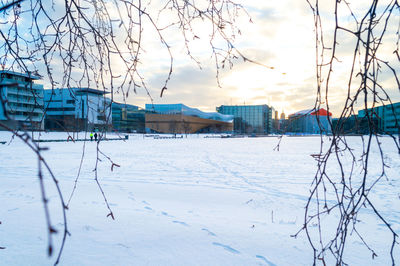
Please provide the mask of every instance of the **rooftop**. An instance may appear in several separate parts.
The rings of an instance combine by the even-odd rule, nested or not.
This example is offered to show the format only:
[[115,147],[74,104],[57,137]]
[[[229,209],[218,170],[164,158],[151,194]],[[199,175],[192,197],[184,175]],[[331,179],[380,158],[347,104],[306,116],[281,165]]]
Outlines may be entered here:
[[85,94],[91,94],[102,95],[110,93],[103,90],[99,90],[90,88],[57,88],[53,89],[46,89],[44,90],[45,94],[60,94],[66,91],[68,91],[71,95],[71,93],[76,94],[76,93]]
[[215,112],[204,112],[198,109],[189,107],[183,104],[179,103],[180,104],[146,104],[145,108],[147,112],[148,111],[152,111],[157,113],[166,114],[181,114],[189,116],[193,116],[201,118],[214,120],[226,122],[232,122],[233,120],[233,116],[231,115],[225,115]]
[[34,74],[30,72],[26,73],[21,73],[8,70],[0,70],[0,74],[7,74],[15,76],[23,77],[32,79],[33,80],[38,80],[42,78],[37,74]]
[[[288,116],[290,117],[294,117],[310,115],[316,115],[318,114],[320,116],[328,116],[328,111],[323,108],[318,109],[312,108],[314,109],[308,109],[299,111]],[[333,113],[329,112],[329,116],[332,116],[332,114]]]
[[93,94],[102,95],[110,93],[111,92],[107,92],[103,90],[99,90],[90,88],[72,88],[77,91],[75,92],[78,93],[89,93]]

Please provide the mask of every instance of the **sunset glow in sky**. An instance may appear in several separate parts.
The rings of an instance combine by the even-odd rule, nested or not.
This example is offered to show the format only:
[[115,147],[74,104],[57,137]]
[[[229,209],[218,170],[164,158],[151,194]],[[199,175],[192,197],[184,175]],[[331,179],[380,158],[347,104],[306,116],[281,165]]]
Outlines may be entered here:
[[[215,66],[209,49],[203,49],[199,52],[194,46],[200,57],[203,69],[199,69],[194,62],[184,56],[179,55],[173,76],[168,88],[162,99],[158,95],[168,64],[158,73],[150,78],[151,92],[154,97],[154,103],[182,103],[208,111],[215,111],[215,107],[224,104],[240,105],[245,104],[267,104],[272,106],[279,112],[283,111],[287,114],[302,109],[312,108],[314,104],[315,82],[314,78],[315,68],[315,58],[313,24],[313,15],[306,2],[298,1],[282,1],[278,3],[270,4],[258,1],[243,1],[253,23],[244,15],[238,20],[242,35],[236,37],[235,45],[243,54],[253,60],[275,68],[271,69],[262,66],[237,60],[231,70],[225,70],[220,73],[220,88],[217,83]],[[144,92],[139,92],[130,102],[141,106],[149,100]],[[287,6],[292,6],[291,11],[287,11]],[[206,47],[206,43],[201,47]],[[175,49],[179,52],[179,48]]]
[[[241,105],[246,104],[267,104],[275,108],[280,114],[283,110],[287,115],[300,110],[313,108],[316,97],[316,61],[314,20],[312,10],[306,1],[288,0],[278,1],[241,1],[251,17],[253,23],[249,23],[249,19],[245,15],[238,19],[238,24],[241,29],[242,35],[236,37],[235,45],[243,54],[253,60],[274,68],[273,70],[254,64],[238,60],[231,70],[220,72],[220,88],[215,78],[216,72],[210,50],[206,49],[208,43],[202,43],[200,39],[198,44],[193,44],[194,51],[198,53],[203,69],[199,69],[194,62],[179,53],[183,51],[183,45],[179,43],[174,47],[176,59],[174,74],[163,98],[159,98],[159,91],[168,68],[168,63],[163,68],[158,65],[150,78],[151,93],[154,97],[154,103],[184,103],[192,107],[196,107],[206,111],[214,111],[216,106],[227,104]],[[339,33],[339,42],[337,52],[341,59],[335,65],[330,84],[329,104],[334,117],[340,115],[346,99],[348,82],[355,42],[350,35]],[[388,45],[396,42],[395,32],[398,26],[398,18],[390,20],[388,34],[388,38],[384,44],[386,51],[383,58],[389,61],[394,59],[394,67],[400,70],[399,62],[395,60],[393,52],[397,47]],[[331,45],[333,14],[333,1],[320,2],[326,34],[327,43]],[[383,84],[388,87],[394,101],[400,100],[397,86],[393,78],[385,78]],[[366,13],[369,4],[354,2],[351,7],[360,17]],[[129,102],[142,106],[149,101],[145,93],[140,92]],[[343,15],[340,17],[344,26],[351,26],[353,22],[347,9],[339,9]],[[383,76],[390,73],[382,72]]]
[[[144,107],[145,103],[181,103],[206,111],[214,111],[219,105],[267,104],[275,108],[280,114],[283,110],[287,114],[314,107],[317,89],[316,74],[316,51],[314,18],[312,10],[306,0],[285,0],[277,1],[239,0],[235,2],[243,5],[243,9],[234,20],[241,33],[235,33],[233,44],[244,56],[258,63],[244,62],[240,57],[234,60],[232,69],[227,62],[224,68],[220,68],[218,78],[216,66],[210,43],[212,24],[204,20],[199,19],[186,26],[188,35],[187,42],[192,59],[188,54],[179,26],[166,27],[177,19],[176,10],[167,8],[159,15],[160,7],[171,2],[162,0],[142,0],[142,6],[153,20],[142,15],[142,28],[140,56],[138,67],[140,74],[147,86],[147,91],[141,86],[134,94],[131,90],[126,99],[126,88],[117,91],[118,83],[117,77],[114,84],[114,100]],[[353,95],[360,83],[356,68],[353,78],[353,83],[349,84],[355,41],[354,36],[344,31],[338,31],[337,56],[330,81],[328,98],[330,110],[334,117],[339,115],[347,98],[347,91],[349,86]],[[85,1],[80,4],[91,7],[85,9],[87,19],[96,25],[111,25],[116,43],[121,46],[121,53],[133,60],[133,46],[126,45],[126,38],[119,35],[129,22],[121,28],[122,22],[128,17],[122,1],[105,1],[106,17],[112,20],[102,21],[101,17],[92,17],[95,2]],[[381,45],[379,58],[390,63],[395,71],[400,72],[400,63],[393,52],[398,49],[399,10],[396,10],[388,23],[388,27]],[[350,1],[349,6],[341,0],[338,10],[340,26],[355,30],[357,24],[351,16],[349,7],[358,20],[366,14],[371,4],[363,1]],[[325,44],[327,48],[324,60],[326,64],[331,49],[334,24],[334,1],[319,1]],[[72,76],[75,83],[68,86],[89,86],[110,91],[110,82],[93,82],[94,78],[90,77],[90,82],[79,82],[79,77],[83,72],[79,48],[73,55],[78,58],[74,65]],[[399,88],[390,70],[383,67],[379,73],[381,85],[385,87],[393,102],[400,101]],[[52,70],[57,81],[56,86],[66,86],[65,71],[66,66],[62,64],[61,56],[55,53],[52,57]],[[29,37],[30,1],[22,2],[22,12],[18,22],[19,31]],[[153,21],[162,31],[163,37],[170,48],[173,58],[173,70],[171,78],[161,99],[160,93],[168,76],[171,64],[169,52],[160,40],[158,32],[154,30]],[[43,55],[37,55],[37,62],[31,67],[40,71],[46,90],[51,88],[46,68],[42,61]],[[121,61],[110,55],[113,77],[124,76],[126,69]],[[65,11],[65,1],[54,1],[54,8],[47,10],[51,16],[62,16]],[[1,16],[0,31],[9,33],[8,28],[12,24],[13,16],[10,12]],[[383,8],[391,0],[381,0],[377,9],[378,16],[382,14]],[[62,37],[62,46],[67,48],[73,35],[67,35]],[[131,32],[136,39],[139,31],[135,17]],[[227,49],[226,43],[215,37],[217,48]],[[200,7],[207,7],[209,0],[193,2]],[[88,26],[88,41],[94,41]],[[45,43],[51,43],[52,38],[49,34]],[[362,61],[362,52],[355,61]],[[138,11],[133,8],[132,14],[137,16]],[[135,75],[135,81],[141,84],[141,80]],[[44,22],[42,31],[48,31]],[[378,35],[380,26],[376,26]],[[12,61],[5,62],[6,67]],[[68,58],[68,50],[64,56]],[[105,70],[106,76],[111,74]],[[323,76],[325,82],[326,71]]]

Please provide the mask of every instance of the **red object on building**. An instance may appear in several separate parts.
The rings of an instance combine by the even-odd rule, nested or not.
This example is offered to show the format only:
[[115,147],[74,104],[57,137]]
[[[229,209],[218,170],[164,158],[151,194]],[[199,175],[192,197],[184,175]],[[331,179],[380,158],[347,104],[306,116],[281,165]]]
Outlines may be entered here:
[[[318,114],[320,116],[328,116],[328,111],[322,108],[317,110],[311,109],[299,111],[295,113],[290,115],[289,117],[295,117],[311,115],[316,116]],[[329,114],[330,118],[332,115],[332,114],[330,111]]]
[[[316,115],[318,114],[320,116],[328,116],[328,111],[322,108],[318,110],[311,113],[311,115]],[[329,116],[332,116],[332,114],[333,113],[329,112]]]

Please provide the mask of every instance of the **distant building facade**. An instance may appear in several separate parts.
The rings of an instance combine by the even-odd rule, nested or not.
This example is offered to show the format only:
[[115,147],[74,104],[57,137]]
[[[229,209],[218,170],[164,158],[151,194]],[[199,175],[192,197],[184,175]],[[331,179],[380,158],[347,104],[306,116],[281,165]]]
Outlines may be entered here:
[[371,119],[376,120],[376,127],[375,131],[380,133],[387,134],[400,134],[400,102],[390,104],[367,109],[367,110],[363,109],[358,111],[358,119],[367,120],[367,113]]
[[351,116],[340,118],[332,118],[332,128],[335,134],[350,135],[355,134],[359,135],[360,134],[368,134],[370,131],[370,125],[373,129],[373,131],[381,133],[378,125],[379,121],[378,121],[377,117],[371,117],[369,122],[367,117],[359,117],[356,115],[351,115]]
[[[41,79],[39,77],[28,73],[20,73],[4,70],[0,70],[0,122],[8,127],[12,129],[28,129],[43,130],[43,85],[35,84],[33,81]],[[6,129],[0,126],[0,130]]]
[[114,131],[123,132],[130,132],[145,133],[145,111],[137,106],[133,105],[118,103],[112,103],[112,122]]
[[280,120],[278,115],[278,111],[275,110],[273,113],[272,121],[273,121],[272,129],[272,133],[278,133],[280,130]]
[[251,133],[268,134],[272,133],[273,129],[273,124],[272,113],[274,112],[273,108],[272,108],[267,105],[222,105],[217,107],[217,111],[222,114],[234,116],[234,133]]
[[340,119],[341,118],[334,118],[332,119],[333,131],[337,134],[345,134],[343,135],[350,134],[358,134],[362,133],[361,126],[361,121],[358,121],[357,115],[351,115],[351,116]]
[[188,107],[188,106],[181,104],[146,104],[145,124],[147,132],[172,133],[186,133],[231,132],[233,131],[233,116],[220,114],[215,112],[203,112],[197,109]]
[[105,97],[106,92],[89,88],[60,88],[62,89],[45,90],[44,94],[45,102],[45,128],[48,130],[65,130],[78,131],[85,130],[90,131],[96,129],[110,129],[112,124],[111,107],[111,100]]
[[357,115],[352,115],[348,117],[338,118],[333,119],[333,128],[336,133],[343,134],[368,134],[372,131],[373,133],[386,134],[400,134],[400,102],[390,104],[367,109],[359,110]]
[[290,115],[289,114],[288,121],[288,127],[287,132],[297,133],[314,134],[327,134],[331,133],[331,128],[329,122],[333,114],[322,108],[315,110],[316,109],[303,110]]

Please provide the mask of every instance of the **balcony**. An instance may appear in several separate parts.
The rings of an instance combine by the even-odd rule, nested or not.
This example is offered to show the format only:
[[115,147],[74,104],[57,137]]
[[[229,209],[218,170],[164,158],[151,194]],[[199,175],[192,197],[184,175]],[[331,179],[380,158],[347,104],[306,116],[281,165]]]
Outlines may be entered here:
[[23,89],[19,89],[14,87],[7,87],[7,94],[9,95],[26,96],[34,97],[38,98],[43,99],[43,94],[39,94],[35,91]]
[[41,114],[43,113],[43,109],[36,107],[34,106],[36,105],[24,106],[9,106],[7,103],[6,110],[9,112],[19,112],[17,111],[25,112]]
[[9,117],[14,120],[19,121],[31,121],[38,122],[42,120],[43,116],[41,115],[33,117],[29,117],[24,115],[10,114],[9,113]]
[[32,89],[37,90],[43,90],[43,86],[42,85],[24,81],[17,80],[6,78],[2,78],[1,82],[0,83],[1,86],[11,86],[9,87],[17,86],[21,88],[26,88],[30,89],[32,83]]
[[11,94],[9,94],[7,98],[7,99],[9,103],[24,104],[37,104],[42,106],[43,104],[43,99],[37,98],[36,99],[32,96],[28,97],[29,96],[18,96]]

